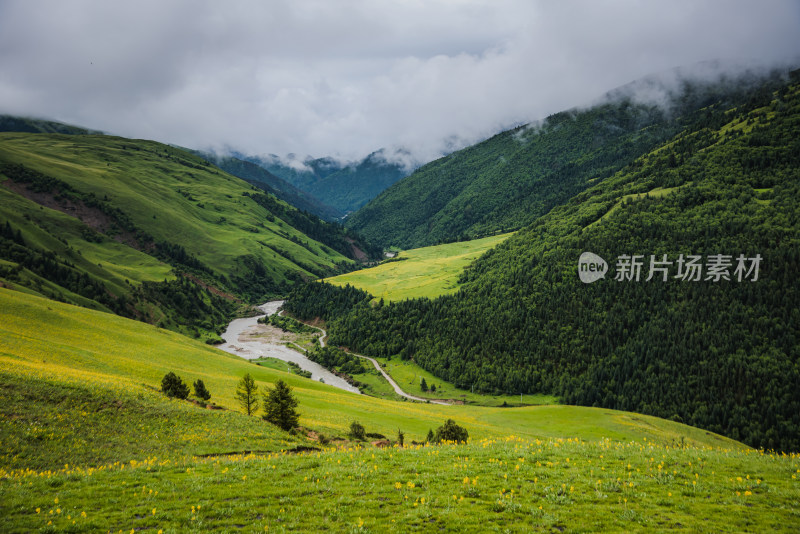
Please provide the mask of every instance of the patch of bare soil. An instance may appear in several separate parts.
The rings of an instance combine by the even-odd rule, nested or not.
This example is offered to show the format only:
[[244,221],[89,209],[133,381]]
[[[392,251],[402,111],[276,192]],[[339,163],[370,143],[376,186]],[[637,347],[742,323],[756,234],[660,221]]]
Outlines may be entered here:
[[367,261],[368,257],[366,253],[361,249],[355,245],[355,241],[351,238],[347,238],[347,240],[350,244],[353,254],[358,261],[363,262]]
[[[8,179],[2,185],[25,198],[48,208],[59,211],[78,219],[89,227],[101,233],[107,232],[113,225],[113,219],[97,208],[87,206],[82,202],[75,202],[52,192],[36,192],[31,190],[24,184]],[[119,231],[112,239],[136,249],[141,249],[139,242],[131,232]]]
[[206,283],[199,278],[193,275],[188,273],[184,273],[185,277],[190,279],[198,285],[211,292],[211,293],[221,297],[229,301],[241,302],[241,299],[229,293],[223,291],[217,288]]

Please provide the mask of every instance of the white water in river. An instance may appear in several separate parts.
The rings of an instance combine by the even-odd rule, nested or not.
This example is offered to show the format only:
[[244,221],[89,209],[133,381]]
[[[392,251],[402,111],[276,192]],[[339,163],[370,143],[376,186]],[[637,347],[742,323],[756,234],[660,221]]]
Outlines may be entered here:
[[[221,336],[225,342],[217,347],[223,350],[249,360],[265,357],[271,357],[298,364],[302,369],[312,373],[311,378],[315,380],[323,379],[324,383],[344,390],[360,394],[357,388],[352,386],[320,365],[310,360],[302,354],[285,346],[255,339],[247,340],[242,340],[242,334],[255,332],[259,327],[257,320],[264,315],[240,319],[236,319],[230,323],[227,329]],[[271,315],[277,312],[284,301],[271,301],[257,307],[267,315]]]

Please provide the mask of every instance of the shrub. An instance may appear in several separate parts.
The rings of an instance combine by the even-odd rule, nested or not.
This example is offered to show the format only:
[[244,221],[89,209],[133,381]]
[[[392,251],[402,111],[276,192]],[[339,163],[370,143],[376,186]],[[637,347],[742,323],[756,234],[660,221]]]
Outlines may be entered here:
[[466,429],[456,424],[454,420],[450,419],[447,419],[444,425],[439,427],[436,431],[434,438],[435,442],[439,443],[443,441],[462,442],[466,443],[468,439],[468,433]]
[[171,398],[187,399],[189,392],[189,387],[173,372],[168,372],[163,378],[161,384],[161,389],[164,394]]
[[350,426],[350,430],[349,434],[352,438],[360,441],[364,441],[366,439],[366,435],[364,426],[357,421],[353,421]]

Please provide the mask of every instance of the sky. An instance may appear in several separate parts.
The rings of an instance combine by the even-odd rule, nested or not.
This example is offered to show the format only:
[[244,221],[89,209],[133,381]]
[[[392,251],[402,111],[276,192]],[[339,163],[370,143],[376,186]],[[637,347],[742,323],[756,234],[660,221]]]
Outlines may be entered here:
[[234,150],[252,155],[270,154],[359,159],[380,148],[408,150],[418,163],[478,141],[507,128],[593,101],[607,91],[652,73],[718,58],[770,63],[800,57],[800,1],[765,0],[559,1],[511,0],[225,0],[118,0],[0,0],[0,112],[52,119],[130,137],[151,139],[197,149]]

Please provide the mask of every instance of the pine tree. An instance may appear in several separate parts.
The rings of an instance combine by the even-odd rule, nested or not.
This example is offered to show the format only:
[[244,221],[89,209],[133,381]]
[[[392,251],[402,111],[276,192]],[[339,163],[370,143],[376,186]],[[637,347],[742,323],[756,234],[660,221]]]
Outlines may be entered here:
[[275,384],[275,388],[267,388],[263,398],[264,412],[263,419],[287,431],[298,426],[299,419],[299,415],[295,409],[299,403],[292,393],[291,388],[282,380],[278,380]]
[[211,398],[211,394],[207,389],[201,379],[197,379],[193,384],[195,396],[205,401],[207,401]]
[[427,392],[428,390],[428,386],[426,382],[425,378],[422,378],[420,384],[421,389],[423,392]]
[[162,392],[171,398],[187,399],[189,393],[189,388],[182,380],[182,379],[173,372],[168,372],[163,378],[161,384]]
[[258,408],[257,397],[256,398],[258,387],[249,373],[248,373],[243,376],[238,385],[235,396],[246,412],[248,416],[256,412]]

